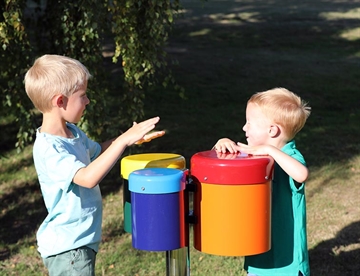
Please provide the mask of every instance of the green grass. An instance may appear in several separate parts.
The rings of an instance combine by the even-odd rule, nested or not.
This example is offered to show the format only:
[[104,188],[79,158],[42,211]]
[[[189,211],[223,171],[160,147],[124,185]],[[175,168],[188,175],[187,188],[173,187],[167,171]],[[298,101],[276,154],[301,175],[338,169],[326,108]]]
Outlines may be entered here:
[[[360,198],[357,193],[360,180],[360,114],[359,110],[360,96],[360,33],[358,27],[360,22],[359,1],[330,1],[310,0],[306,1],[264,0],[224,1],[183,1],[184,11],[177,21],[167,49],[170,57],[178,60],[180,65],[171,67],[178,82],[185,88],[187,99],[183,100],[173,91],[158,87],[146,94],[145,109],[146,117],[158,115],[162,118],[157,129],[165,129],[168,133],[163,137],[140,147],[141,152],[171,152],[181,154],[186,158],[188,167],[191,156],[197,152],[210,149],[220,137],[228,137],[238,141],[244,141],[243,127],[246,101],[255,92],[279,86],[285,87],[302,96],[312,106],[312,113],[305,127],[297,137],[297,145],[306,158],[311,172],[307,185],[308,229],[308,239],[312,276],[358,275],[360,252]],[[0,123],[2,130],[0,148],[0,275],[45,275],[46,271],[37,252],[35,234],[38,226],[46,215],[32,162],[30,145],[21,155],[11,148],[15,131],[8,120],[1,118]],[[97,275],[165,275],[165,253],[139,251],[131,247],[131,236],[123,231],[123,218],[121,182],[118,165],[101,184],[104,201],[103,239],[97,259]],[[191,275],[244,275],[242,268],[243,257],[224,257],[205,254],[197,251],[190,245]]]

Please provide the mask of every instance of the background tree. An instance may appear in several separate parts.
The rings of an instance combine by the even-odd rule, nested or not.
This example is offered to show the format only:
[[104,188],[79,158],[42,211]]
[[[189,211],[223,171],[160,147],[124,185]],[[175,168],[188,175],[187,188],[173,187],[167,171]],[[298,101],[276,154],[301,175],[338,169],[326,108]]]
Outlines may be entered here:
[[6,1],[2,2],[2,19],[0,23],[0,33],[1,53],[0,72],[1,76],[0,81],[0,98],[2,107],[0,110],[1,117],[6,117],[16,123],[18,130],[16,146],[21,147],[26,143],[32,140],[35,126],[32,123],[33,113],[31,104],[24,93],[23,78],[26,69],[30,64],[32,55],[31,54],[32,51],[25,28],[21,20],[22,16],[22,12],[26,6],[24,0],[20,1]]
[[[84,0],[80,1],[37,0],[33,1],[17,0],[5,0],[2,5],[2,18],[0,24],[1,59],[0,66],[1,76],[0,89],[0,96],[1,104],[0,115],[12,120],[16,125],[18,130],[16,147],[21,148],[33,140],[38,114],[25,94],[23,82],[24,74],[36,58],[46,53],[65,55],[80,60],[89,70],[94,77],[89,83],[88,94],[91,101],[83,118],[80,125],[92,138],[120,134],[111,128],[114,122],[121,123],[127,128],[132,121],[142,120],[143,116],[143,102],[146,89],[160,81],[165,86],[172,84],[177,87],[170,71],[166,70],[167,62],[164,47],[167,41],[169,32],[173,23],[173,17],[179,9],[179,0],[143,0],[135,1],[131,0],[97,1]],[[106,73],[104,69],[102,51],[104,38],[110,38],[115,46],[115,54],[112,62],[121,62],[123,70],[118,73],[122,89],[115,92],[111,91]],[[121,103],[114,113],[107,105],[115,98]],[[165,72],[162,78],[158,78],[160,72]]]

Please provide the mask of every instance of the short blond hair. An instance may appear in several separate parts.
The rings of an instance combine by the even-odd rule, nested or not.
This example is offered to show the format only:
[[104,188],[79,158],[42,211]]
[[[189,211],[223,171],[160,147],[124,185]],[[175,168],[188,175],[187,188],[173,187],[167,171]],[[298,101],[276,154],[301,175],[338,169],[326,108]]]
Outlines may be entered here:
[[298,96],[294,93],[284,88],[275,88],[273,89],[256,93],[249,99],[248,103],[253,103],[257,105],[262,111],[264,115],[276,124],[280,125],[283,129],[286,135],[289,140],[293,139],[295,136],[304,126],[308,117],[309,117],[311,111],[311,107]]
[[71,96],[75,92],[82,86],[86,84],[91,75],[86,67],[79,61],[68,57],[57,55],[43,55],[35,61],[32,67],[28,71],[25,76],[25,89],[27,94],[37,109],[42,112],[49,111],[52,107],[51,101],[54,96],[61,94],[67,97]]

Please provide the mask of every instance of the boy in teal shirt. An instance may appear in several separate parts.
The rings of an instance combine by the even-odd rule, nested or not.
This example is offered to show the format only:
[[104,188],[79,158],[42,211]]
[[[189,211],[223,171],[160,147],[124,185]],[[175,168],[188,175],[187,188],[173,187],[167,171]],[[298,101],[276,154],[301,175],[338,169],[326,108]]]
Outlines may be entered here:
[[91,76],[86,67],[77,60],[57,55],[44,55],[36,60],[25,76],[25,87],[27,94],[35,106],[42,114],[42,125],[37,129],[33,152],[34,161],[43,197],[48,214],[39,228],[37,235],[38,249],[49,272],[50,276],[59,275],[95,275],[95,260],[101,238],[102,210],[102,201],[99,183],[116,163],[127,146],[137,143],[141,143],[163,135],[163,131],[146,134],[155,127],[160,118],[156,117],[140,123],[136,123],[128,130],[118,137],[102,143],[98,143],[90,139],[75,124],[79,122],[86,107],[91,102],[86,94],[88,80]]
[[255,94],[248,100],[246,111],[246,123],[243,128],[245,132],[248,144],[236,143],[227,138],[220,139],[214,147],[217,152],[224,153],[228,152],[233,153],[240,152],[255,155],[271,155],[275,161],[274,172],[272,184],[271,250],[260,255],[246,256],[244,267],[249,276],[309,276],[310,272],[307,245],[306,220],[305,183],[308,176],[308,171],[304,158],[296,148],[294,137],[303,127],[310,113],[310,108],[298,96],[284,88],[276,88]]

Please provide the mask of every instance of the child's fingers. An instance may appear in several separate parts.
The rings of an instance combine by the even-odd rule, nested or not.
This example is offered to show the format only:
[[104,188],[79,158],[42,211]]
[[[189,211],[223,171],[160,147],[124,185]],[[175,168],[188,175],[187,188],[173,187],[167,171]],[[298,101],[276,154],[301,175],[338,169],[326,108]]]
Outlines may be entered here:
[[136,122],[133,123],[133,127],[136,127],[138,130],[145,131],[146,134],[148,132],[155,128],[156,122],[157,124],[160,119],[159,117],[155,117],[144,121],[140,123],[136,123]]
[[158,131],[150,133],[146,135],[145,135],[143,139],[146,141],[144,142],[148,142],[156,138],[163,136],[165,133],[165,131]]
[[155,132],[154,132],[147,134],[140,140],[135,143],[136,144],[141,144],[145,142],[149,142],[154,139],[162,136],[165,134],[165,131],[157,131]]
[[231,142],[227,142],[227,143],[220,144],[216,144],[213,148],[214,149],[218,152],[227,153],[227,152],[232,153],[236,153],[238,150],[235,143]]
[[141,123],[139,124],[150,125],[155,125],[158,121],[159,123],[160,118],[159,117],[155,117],[144,121]]

